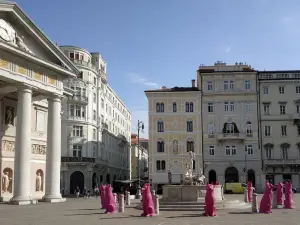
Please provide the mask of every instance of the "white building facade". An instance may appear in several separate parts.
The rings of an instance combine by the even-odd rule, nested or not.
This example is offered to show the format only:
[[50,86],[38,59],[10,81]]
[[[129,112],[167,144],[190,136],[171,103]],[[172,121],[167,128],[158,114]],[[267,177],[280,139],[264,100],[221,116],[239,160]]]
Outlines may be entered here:
[[48,202],[59,202],[63,201],[60,191],[61,128],[61,100],[66,93],[63,86],[63,80],[77,75],[79,71],[73,64],[45,35],[15,3],[0,2],[0,78],[1,82],[0,93],[0,113],[1,145],[0,156],[1,180],[0,201],[9,201],[14,204],[25,205],[41,199]]
[[65,87],[73,90],[73,95],[64,101],[63,108],[64,112],[62,126],[62,162],[61,175],[65,194],[72,194],[77,186],[82,190],[84,187],[91,188],[103,183],[112,183],[113,180],[121,180],[128,179],[130,174],[130,152],[131,130],[131,114],[127,107],[109,85],[107,81],[106,70],[106,63],[99,53],[90,53],[86,50],[75,46],[60,46],[61,50],[65,53],[81,72],[80,76],[74,79],[70,79],[64,83]]
[[261,119],[260,127],[261,135],[262,156],[264,164],[264,170],[267,180],[276,184],[285,180],[291,180],[294,188],[300,189],[300,179],[299,175],[300,169],[300,122],[300,70],[297,71],[261,71],[258,78],[259,84],[259,98],[260,102],[259,107],[259,111]]
[[247,65],[240,63],[233,65],[227,65],[221,62],[217,62],[214,66],[200,66],[198,72],[198,86],[202,91],[201,104],[202,102],[202,110],[203,154],[205,175],[210,183],[218,181],[222,183],[233,182],[244,182],[250,180],[259,191],[264,183],[262,176],[261,152],[259,146],[259,132],[257,108],[257,72]]

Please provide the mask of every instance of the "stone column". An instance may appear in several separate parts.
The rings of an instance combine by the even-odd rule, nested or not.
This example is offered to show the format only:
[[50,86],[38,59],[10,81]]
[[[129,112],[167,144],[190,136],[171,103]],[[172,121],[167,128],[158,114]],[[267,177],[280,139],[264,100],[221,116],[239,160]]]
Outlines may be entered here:
[[124,212],[124,194],[120,194],[119,197],[119,212]]
[[62,198],[60,191],[60,176],[61,154],[61,100],[58,96],[54,96],[48,99],[48,114],[47,137],[47,145],[46,160],[45,195],[43,198],[44,201],[49,202],[61,202],[66,200]]
[[253,193],[252,196],[252,213],[258,213],[258,197],[256,193]]
[[30,191],[30,168],[31,146],[31,126],[32,94],[32,90],[27,87],[22,87],[18,89],[17,114],[16,132],[15,143],[14,180],[13,181],[14,189],[13,197],[11,200],[12,204],[22,205],[31,204]]

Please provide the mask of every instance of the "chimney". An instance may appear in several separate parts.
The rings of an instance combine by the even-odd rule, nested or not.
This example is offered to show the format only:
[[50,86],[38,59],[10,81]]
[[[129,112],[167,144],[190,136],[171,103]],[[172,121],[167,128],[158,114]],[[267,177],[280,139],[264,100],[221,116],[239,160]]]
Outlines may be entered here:
[[193,89],[195,86],[195,79],[193,79],[191,80],[192,84]]

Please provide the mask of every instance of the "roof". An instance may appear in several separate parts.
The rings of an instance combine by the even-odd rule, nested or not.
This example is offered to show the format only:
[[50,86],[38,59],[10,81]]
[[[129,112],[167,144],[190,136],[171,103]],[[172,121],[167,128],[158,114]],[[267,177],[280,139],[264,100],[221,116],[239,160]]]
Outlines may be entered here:
[[165,88],[153,90],[146,90],[145,93],[158,92],[158,93],[161,92],[161,93],[166,92],[189,92],[202,91],[197,87],[178,87],[176,86],[172,88]]

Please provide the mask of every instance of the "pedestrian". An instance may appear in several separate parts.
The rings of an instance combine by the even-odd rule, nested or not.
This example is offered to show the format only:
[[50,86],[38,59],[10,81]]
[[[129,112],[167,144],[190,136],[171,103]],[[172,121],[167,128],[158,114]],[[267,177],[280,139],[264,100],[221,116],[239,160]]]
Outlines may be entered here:
[[77,186],[75,190],[75,193],[78,200],[80,194],[80,190],[78,186]]

